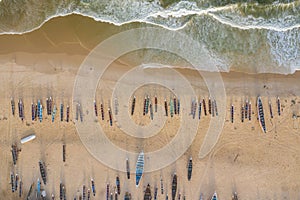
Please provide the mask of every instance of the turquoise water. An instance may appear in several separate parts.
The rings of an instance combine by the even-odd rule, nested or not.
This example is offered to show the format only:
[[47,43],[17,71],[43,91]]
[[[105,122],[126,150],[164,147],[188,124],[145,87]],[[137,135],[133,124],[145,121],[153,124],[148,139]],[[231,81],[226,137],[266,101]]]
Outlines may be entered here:
[[[142,24],[152,24],[175,31],[180,31],[185,33],[202,44],[210,53],[214,57],[224,63],[219,66],[221,71],[228,71],[232,70],[253,73],[275,73],[286,74],[293,73],[300,68],[300,1],[290,1],[286,0],[276,1],[267,0],[252,1],[239,0],[241,1],[225,0],[195,0],[191,1],[167,0],[147,0],[142,1],[138,0],[65,0],[47,1],[5,0],[0,1],[0,34],[22,34],[38,28],[48,21],[48,20],[57,16],[63,16],[73,14],[77,14],[92,18],[97,21],[110,23],[116,26],[138,22]],[[175,41],[179,46],[181,41]]]

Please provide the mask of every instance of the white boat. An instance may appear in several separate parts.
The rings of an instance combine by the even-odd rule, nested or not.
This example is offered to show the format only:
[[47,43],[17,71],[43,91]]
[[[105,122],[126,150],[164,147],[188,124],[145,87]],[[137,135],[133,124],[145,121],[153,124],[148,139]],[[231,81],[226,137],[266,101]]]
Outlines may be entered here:
[[144,153],[143,151],[139,154],[138,159],[136,165],[136,187],[138,187],[140,180],[142,177],[144,169]]
[[32,140],[36,138],[37,137],[33,134],[28,136],[27,136],[21,139],[21,144],[23,144]]

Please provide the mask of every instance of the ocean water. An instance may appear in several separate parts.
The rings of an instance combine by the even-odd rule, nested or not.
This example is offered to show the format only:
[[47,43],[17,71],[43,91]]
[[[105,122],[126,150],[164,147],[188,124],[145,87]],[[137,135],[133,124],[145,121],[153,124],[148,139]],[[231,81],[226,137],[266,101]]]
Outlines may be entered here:
[[[143,26],[148,24],[187,34],[202,45],[216,61],[220,71],[237,71],[249,73],[269,73],[290,74],[300,69],[300,1],[284,0],[273,1],[269,0],[191,0],[187,1],[173,0],[58,0],[54,1],[22,0],[1,0],[0,5],[0,34],[24,34],[39,28],[48,21],[55,17],[76,14],[92,18],[100,23],[104,22],[121,27],[139,23]],[[145,57],[150,60],[156,55],[150,51]],[[174,45],[180,45],[185,41],[174,41]],[[208,65],[205,70],[212,71]]]

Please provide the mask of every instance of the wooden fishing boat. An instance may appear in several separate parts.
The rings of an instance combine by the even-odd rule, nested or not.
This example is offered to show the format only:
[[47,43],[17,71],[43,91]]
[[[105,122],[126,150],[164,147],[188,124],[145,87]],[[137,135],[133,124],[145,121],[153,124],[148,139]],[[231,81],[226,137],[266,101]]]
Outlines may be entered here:
[[168,109],[167,104],[167,100],[165,99],[164,103],[165,111],[165,115],[168,116]]
[[192,176],[192,170],[193,166],[192,157],[189,159],[188,166],[188,181],[190,181]]
[[46,177],[46,172],[44,164],[42,161],[39,161],[39,163],[40,173],[44,184],[46,185],[47,180]]
[[146,188],[144,196],[144,200],[151,200],[152,199],[150,185],[148,184]]
[[95,187],[95,183],[93,179],[91,179],[92,191],[94,197],[96,193]]
[[278,114],[280,117],[281,113],[281,106],[279,97],[277,97],[277,108]]
[[121,195],[120,194],[120,180],[118,176],[116,178],[117,194]]
[[177,189],[177,177],[176,172],[173,177],[172,184],[172,200],[175,200]]
[[259,122],[263,132],[266,133],[266,129],[264,115],[263,106],[260,95],[257,99],[257,103],[258,115]]
[[126,192],[125,195],[124,200],[131,200],[131,194],[128,192]]
[[157,110],[158,104],[157,106],[158,102],[157,97],[156,95],[154,100],[155,104],[155,112],[157,112]]
[[127,157],[126,160],[126,168],[127,178],[130,179],[130,170],[129,161]]
[[206,106],[204,97],[202,101],[204,113],[205,117],[207,114]]
[[133,115],[135,110],[136,97],[134,95],[132,102],[131,111],[131,115]]
[[144,152],[142,151],[139,155],[137,160],[136,167],[136,186],[137,188],[139,184],[143,174],[144,166]]

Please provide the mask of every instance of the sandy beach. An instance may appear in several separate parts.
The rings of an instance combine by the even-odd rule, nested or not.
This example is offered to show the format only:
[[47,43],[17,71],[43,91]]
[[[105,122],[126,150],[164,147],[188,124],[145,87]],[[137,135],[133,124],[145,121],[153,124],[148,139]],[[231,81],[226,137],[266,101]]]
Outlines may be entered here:
[[[127,180],[126,173],[112,169],[94,158],[82,143],[75,128],[75,112],[70,113],[71,122],[59,121],[59,111],[53,123],[50,116],[45,116],[42,122],[31,121],[31,103],[41,99],[44,106],[47,97],[51,96],[58,107],[62,103],[73,107],[73,88],[77,72],[85,58],[96,45],[111,35],[120,31],[119,27],[94,21],[82,16],[72,15],[51,20],[35,31],[20,35],[0,35],[0,42],[0,120],[0,145],[1,157],[0,196],[6,199],[19,199],[18,192],[12,193],[10,184],[10,171],[18,173],[23,182],[23,194],[21,199],[25,199],[30,186],[40,175],[38,163],[42,159],[46,164],[48,182],[46,186],[42,185],[49,198],[52,193],[59,198],[59,183],[64,182],[66,189],[67,199],[72,199],[80,194],[84,184],[91,189],[91,177],[96,181],[96,197],[91,199],[104,199],[106,194],[106,183],[110,185],[114,194],[116,176],[120,176],[121,186],[121,195],[118,199],[123,199],[126,191],[130,192],[135,200],[142,199],[145,188],[149,182],[153,193],[155,185],[160,189],[160,177],[163,178],[165,190],[164,196],[159,192],[158,199],[164,199],[167,192],[171,197],[171,183],[174,172],[178,175],[178,193],[190,200],[199,199],[200,193],[204,193],[204,199],[209,199],[216,190],[220,199],[230,199],[233,192],[237,192],[240,199],[300,199],[300,175],[300,131],[300,92],[299,88],[300,72],[289,75],[267,74],[249,74],[238,72],[220,72],[224,83],[226,95],[225,123],[219,138],[212,151],[205,158],[199,159],[199,151],[210,123],[211,117],[202,115],[198,127],[196,136],[191,145],[177,161],[162,169],[144,174],[140,186],[136,188],[134,175],[135,161],[131,161],[131,179]],[[161,148],[174,138],[182,120],[179,116],[172,117],[154,113],[154,116],[167,121],[159,133],[146,139],[136,138],[124,133],[118,126],[118,122],[114,121],[113,126],[109,126],[107,112],[114,87],[122,76],[139,64],[139,60],[131,60],[131,55],[125,55],[114,62],[105,72],[98,84],[96,95],[98,107],[103,103],[105,110],[105,120],[97,119],[110,142],[121,148],[137,153],[143,150],[147,153]],[[145,126],[151,122],[149,115],[143,116],[143,102],[146,95],[157,96],[159,105],[163,106],[165,97],[168,100],[175,95],[167,88],[154,84],[148,84],[137,89],[134,94],[137,99],[135,112],[131,120],[140,126]],[[178,68],[175,70],[188,80],[197,96],[186,93],[181,99],[203,98],[207,100],[210,95],[203,79],[195,70]],[[267,133],[262,132],[257,119],[256,100],[258,95],[262,97],[266,122]],[[23,121],[17,116],[12,115],[10,102],[11,96],[17,102],[21,97],[25,106],[25,120]],[[241,121],[240,109],[246,99],[252,103],[252,120]],[[12,164],[11,145],[16,142],[21,149],[16,167]],[[193,156],[193,173],[191,182],[187,181],[187,161]],[[36,140],[20,145],[20,138],[33,133],[37,135]],[[230,108],[233,104],[235,108],[234,123],[230,123]],[[281,102],[281,116],[277,115],[276,104],[277,96]],[[160,74],[164,69],[145,69],[147,73]],[[66,162],[62,161],[62,144],[66,144]],[[274,118],[270,117],[268,104],[271,100]],[[164,81],[176,81],[176,77],[166,75]],[[119,160],[121,166],[125,165],[125,160]],[[126,25],[125,29],[136,25]],[[189,120],[197,120],[190,116]],[[134,77],[138,80],[144,77]],[[129,109],[132,102],[128,102]],[[181,109],[190,110],[190,107]]]

